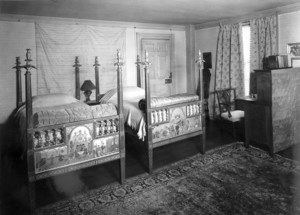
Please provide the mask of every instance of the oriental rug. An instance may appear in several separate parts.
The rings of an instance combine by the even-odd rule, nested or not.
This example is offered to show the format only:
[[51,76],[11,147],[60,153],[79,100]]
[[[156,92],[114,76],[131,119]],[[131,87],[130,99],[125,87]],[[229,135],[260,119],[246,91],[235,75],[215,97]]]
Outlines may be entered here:
[[276,155],[272,158],[265,152],[254,147],[246,148],[240,143],[234,143],[209,151],[204,155],[198,154],[194,156],[157,170],[151,175],[145,174],[129,179],[122,185],[116,183],[96,189],[50,205],[37,209],[36,214],[97,214],[102,215],[109,214],[113,215],[122,214],[126,215],[141,214],[149,214],[153,215],[164,214],[178,214],[183,215],[202,214],[206,215],[213,214],[262,214],[266,215],[285,214],[300,214],[300,188],[299,184],[300,172],[300,163]]

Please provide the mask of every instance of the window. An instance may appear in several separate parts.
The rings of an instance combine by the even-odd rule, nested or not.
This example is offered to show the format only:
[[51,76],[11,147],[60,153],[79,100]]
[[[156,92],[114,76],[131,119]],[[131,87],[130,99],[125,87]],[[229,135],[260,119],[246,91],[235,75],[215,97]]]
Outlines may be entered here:
[[243,47],[244,65],[244,69],[243,67],[244,73],[244,90],[245,96],[249,96],[250,90],[250,25],[244,25],[242,28],[242,37]]

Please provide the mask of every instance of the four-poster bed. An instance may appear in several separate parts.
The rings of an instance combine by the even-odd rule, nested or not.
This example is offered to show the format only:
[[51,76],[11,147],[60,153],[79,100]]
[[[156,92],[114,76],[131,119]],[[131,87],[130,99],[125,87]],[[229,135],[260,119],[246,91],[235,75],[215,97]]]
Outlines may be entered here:
[[[35,67],[31,65],[30,50],[28,49],[26,55],[26,65],[20,66],[20,57],[17,57],[15,67],[17,74],[17,105],[18,109],[15,120],[19,123],[20,135],[25,158],[27,163],[29,197],[31,210],[35,209],[35,182],[41,179],[68,172],[100,164],[114,160],[120,160],[120,182],[123,183],[125,179],[125,143],[123,114],[122,81],[122,65],[119,49],[117,55],[117,61],[115,65],[117,68],[117,97],[118,105],[106,104],[90,106],[80,101],[80,66],[78,57],[75,58],[75,69],[76,99],[71,96],[64,94],[51,94],[32,97],[31,82],[31,74],[30,70]],[[26,100],[24,105],[22,101],[21,69],[26,68],[25,78],[26,90]],[[98,77],[98,68],[99,64],[96,56],[95,61],[95,76]],[[99,95],[99,83],[96,78],[96,97],[97,99]]]
[[[141,74],[140,66],[144,68],[145,76],[145,90],[138,87],[124,87],[124,102],[124,118],[126,125],[125,130],[126,134],[138,138],[137,144],[143,142],[147,149],[147,164],[148,172],[151,173],[153,169],[153,149],[158,147],[191,137],[200,136],[199,143],[200,152],[205,153],[205,125],[203,109],[203,89],[201,68],[202,62],[201,53],[199,53],[199,60],[198,58],[199,70],[199,95],[195,94],[180,94],[163,97],[151,97],[150,93],[149,74],[149,67],[150,63],[148,59],[148,53],[145,53],[145,61],[141,62],[137,57],[137,73]],[[101,98],[100,103],[104,103],[111,102],[117,105],[116,101],[115,90],[110,90]]]
[[145,83],[145,100],[143,101],[144,105],[140,105],[143,109],[144,107],[146,127],[146,136],[145,138],[147,149],[148,172],[152,174],[153,166],[153,149],[158,147],[185,139],[201,135],[201,140],[199,140],[200,153],[205,153],[205,123],[203,109],[203,96],[202,71],[201,73],[202,65],[202,58],[200,50],[199,53],[199,57],[197,61],[199,68],[199,90],[198,95],[194,94],[179,94],[166,97],[151,97],[150,90],[150,85],[149,68],[150,64],[147,51],[145,49],[145,58],[144,62],[140,62],[137,56],[137,72],[140,73],[140,65],[144,67]]

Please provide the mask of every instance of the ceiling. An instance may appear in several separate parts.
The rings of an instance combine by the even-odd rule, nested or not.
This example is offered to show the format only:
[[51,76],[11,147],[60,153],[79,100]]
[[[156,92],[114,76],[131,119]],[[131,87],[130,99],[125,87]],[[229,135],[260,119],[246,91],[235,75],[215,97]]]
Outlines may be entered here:
[[36,16],[58,17],[83,19],[102,20],[129,22],[152,23],[181,25],[192,24],[200,24],[234,17],[247,15],[266,10],[273,9],[295,3],[300,3],[300,0],[50,0],[30,1],[20,0],[18,1],[0,1],[0,13],[5,14],[12,14]]

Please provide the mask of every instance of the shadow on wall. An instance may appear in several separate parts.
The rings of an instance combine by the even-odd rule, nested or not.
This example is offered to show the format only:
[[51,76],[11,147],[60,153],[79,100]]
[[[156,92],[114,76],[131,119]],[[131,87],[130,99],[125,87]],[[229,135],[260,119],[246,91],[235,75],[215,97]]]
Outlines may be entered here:
[[11,156],[16,157],[21,156],[21,143],[18,143],[18,138],[17,140],[18,134],[18,130],[16,124],[14,123],[14,119],[15,111],[8,117],[7,121],[2,124],[0,124],[0,157],[1,159],[6,156]]
[[[24,164],[26,162],[20,162],[22,153],[21,144],[17,140],[17,129],[13,121],[13,117],[15,113],[14,111],[5,123],[0,124],[0,189],[1,190],[0,197],[0,214],[19,214],[27,214],[20,208],[26,208],[27,204],[27,190],[25,184],[25,173],[26,169]],[[11,211],[17,209],[21,211]]]

